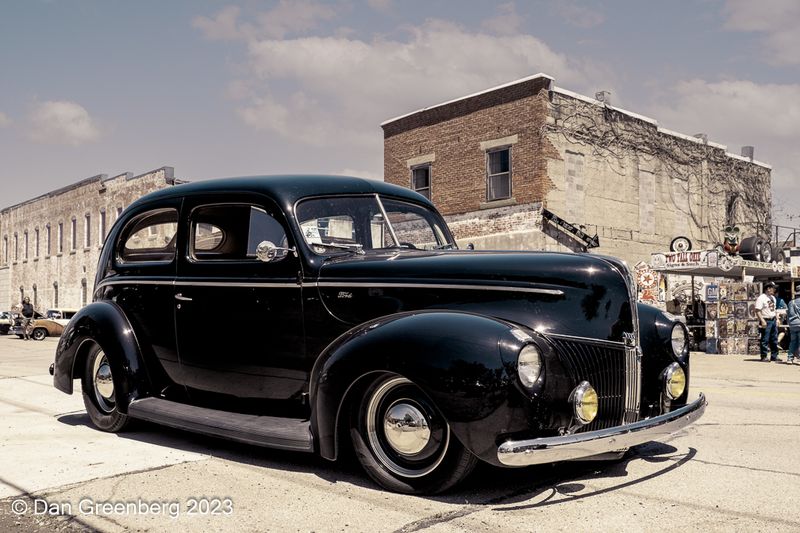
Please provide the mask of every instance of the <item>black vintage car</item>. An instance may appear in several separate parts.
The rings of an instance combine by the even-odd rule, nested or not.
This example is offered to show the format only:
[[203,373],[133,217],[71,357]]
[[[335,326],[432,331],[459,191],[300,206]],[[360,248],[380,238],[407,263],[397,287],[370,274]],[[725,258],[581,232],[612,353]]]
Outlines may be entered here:
[[[656,309],[637,304],[627,266],[617,259],[584,254],[458,251],[447,225],[429,201],[414,192],[377,181],[329,176],[277,176],[215,180],[182,185],[149,194],[126,209],[111,229],[99,261],[93,301],[71,320],[60,340],[53,367],[55,387],[69,394],[74,380],[80,379],[87,413],[98,429],[120,432],[132,418],[270,447],[316,453],[333,461],[350,445],[369,476],[393,491],[416,493],[443,491],[465,477],[479,459],[497,466],[513,467],[575,459],[620,457],[629,447],[674,433],[700,417],[706,406],[703,395],[688,403],[689,359],[686,327]],[[219,333],[207,316],[235,317],[238,333]]]

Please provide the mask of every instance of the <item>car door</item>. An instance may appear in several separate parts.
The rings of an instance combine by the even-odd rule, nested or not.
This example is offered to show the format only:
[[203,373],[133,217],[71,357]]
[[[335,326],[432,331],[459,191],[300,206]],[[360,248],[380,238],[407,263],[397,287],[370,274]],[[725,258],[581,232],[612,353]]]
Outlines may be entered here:
[[176,256],[178,223],[180,199],[166,199],[157,206],[142,206],[134,209],[127,215],[127,220],[117,236],[112,257],[113,267],[108,269],[109,275],[101,281],[96,289],[96,298],[113,302],[121,308],[131,325],[141,348],[154,389],[167,396],[174,391],[180,395],[184,391],[179,387],[173,387],[180,373],[180,367],[177,352],[172,304],[177,261]]
[[[259,197],[255,202],[252,195],[213,195],[185,199],[182,222],[188,230],[187,248],[179,260],[174,299],[176,331],[182,381],[194,402],[237,410],[260,405],[267,407],[267,401],[301,399],[306,386],[309,369],[305,361],[299,261],[295,254],[284,250],[294,245],[282,214],[269,200]],[[256,258],[256,247],[264,240],[284,249],[269,263]],[[263,405],[252,400],[265,400]]]

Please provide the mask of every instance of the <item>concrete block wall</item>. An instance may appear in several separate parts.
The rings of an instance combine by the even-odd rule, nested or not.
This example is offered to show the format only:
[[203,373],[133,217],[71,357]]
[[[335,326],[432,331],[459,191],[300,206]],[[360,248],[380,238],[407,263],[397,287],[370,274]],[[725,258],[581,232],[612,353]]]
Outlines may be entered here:
[[[0,308],[8,308],[19,303],[21,294],[29,295],[41,311],[56,306],[78,308],[91,301],[97,265],[104,238],[122,210],[141,196],[174,183],[173,168],[163,167],[138,176],[127,173],[110,178],[105,175],[98,175],[0,211],[0,239],[8,238],[9,248],[8,261],[0,254],[0,269],[6,269],[7,279],[0,275]],[[63,225],[63,249],[59,250],[59,224]],[[105,231],[101,236],[101,212],[105,212]],[[87,214],[89,218],[89,241],[87,246],[86,235]],[[28,248],[26,257],[24,238],[26,231],[28,235]],[[71,230],[73,218],[75,222],[74,244]],[[13,246],[15,234],[18,240],[16,253]],[[48,248],[47,235],[49,225],[50,243]],[[38,251],[36,240],[37,229],[39,233]]]

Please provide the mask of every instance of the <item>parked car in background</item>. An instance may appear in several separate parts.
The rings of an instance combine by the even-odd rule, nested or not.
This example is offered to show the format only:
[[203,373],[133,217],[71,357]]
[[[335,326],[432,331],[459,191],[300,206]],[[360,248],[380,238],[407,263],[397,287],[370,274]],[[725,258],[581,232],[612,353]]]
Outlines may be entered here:
[[[85,408],[95,427],[117,433],[134,418],[268,447],[315,453],[333,461],[350,447],[369,476],[386,489],[408,493],[437,493],[458,483],[480,460],[504,468],[579,459],[618,458],[631,446],[666,437],[699,418],[707,405],[703,395],[689,402],[689,353],[687,327],[655,308],[637,304],[635,286],[627,266],[618,259],[587,254],[459,251],[445,222],[429,200],[413,191],[374,180],[317,176],[280,176],[213,180],[181,185],[149,194],[125,209],[110,230],[99,259],[93,302],[74,315],[60,340],[51,370],[57,389],[72,394],[74,380],[80,380]],[[229,336],[209,327],[208,316],[236,316],[237,334]]]
[[[29,336],[35,340],[42,340],[47,337],[59,337],[63,332],[65,327],[78,310],[74,309],[56,308],[58,309],[48,309],[44,315],[38,314],[39,318],[34,319],[29,327]],[[23,319],[20,315],[16,320],[14,325],[11,329],[10,334],[16,334],[19,338],[24,338]]]
[[12,312],[8,311],[2,311],[0,314],[0,335],[5,335],[9,334],[9,330],[13,324],[13,316]]

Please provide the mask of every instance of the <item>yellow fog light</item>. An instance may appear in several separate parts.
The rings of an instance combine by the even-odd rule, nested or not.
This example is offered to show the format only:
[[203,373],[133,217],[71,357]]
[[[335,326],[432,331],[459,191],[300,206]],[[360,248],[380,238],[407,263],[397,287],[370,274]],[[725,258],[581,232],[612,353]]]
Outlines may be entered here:
[[680,397],[685,390],[686,384],[686,377],[682,368],[676,363],[671,363],[664,371],[664,386],[665,394],[671,399],[676,399]]
[[597,415],[598,409],[598,396],[595,390],[587,381],[583,381],[571,392],[570,399],[573,405],[575,416],[580,423],[585,424],[592,422]]

